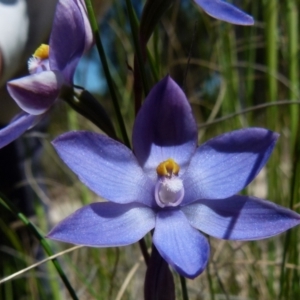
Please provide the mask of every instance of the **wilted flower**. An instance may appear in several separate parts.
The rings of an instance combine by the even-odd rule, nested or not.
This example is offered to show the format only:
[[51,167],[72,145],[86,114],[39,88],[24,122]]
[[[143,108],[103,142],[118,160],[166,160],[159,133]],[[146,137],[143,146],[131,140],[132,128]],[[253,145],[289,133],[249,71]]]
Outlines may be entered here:
[[249,15],[243,12],[234,6],[230,4],[223,0],[194,0],[194,2],[198,4],[206,13],[215,18],[218,19],[234,24],[241,25],[252,25],[255,23],[254,22],[253,18]]
[[209,258],[209,245],[207,239],[198,230],[217,238],[235,240],[258,240],[278,234],[300,223],[300,216],[296,213],[265,200],[236,194],[249,184],[265,164],[279,135],[263,128],[249,128],[230,132],[212,139],[197,148],[197,127],[188,102],[183,92],[170,77],[166,77],[153,88],[137,116],[133,131],[133,152],[122,144],[104,135],[83,131],[66,133],[55,140],[53,144],[63,161],[78,175],[80,180],[100,196],[110,201],[95,203],[85,206],[66,218],[49,233],[48,238],[76,244],[97,247],[124,246],[138,241],[148,232],[154,228],[153,242],[163,258],[181,274],[192,279],[204,270]]
[[86,13],[85,5],[83,0],[59,0],[56,9],[49,45],[43,45],[37,49],[33,56],[28,63],[29,71],[30,75],[11,81],[7,83],[7,88],[10,95],[24,112],[20,114],[6,127],[0,131],[0,148],[8,144],[38,122],[56,101],[59,95],[60,90],[63,85],[71,86],[75,69],[81,56],[92,44],[93,40],[92,33]]

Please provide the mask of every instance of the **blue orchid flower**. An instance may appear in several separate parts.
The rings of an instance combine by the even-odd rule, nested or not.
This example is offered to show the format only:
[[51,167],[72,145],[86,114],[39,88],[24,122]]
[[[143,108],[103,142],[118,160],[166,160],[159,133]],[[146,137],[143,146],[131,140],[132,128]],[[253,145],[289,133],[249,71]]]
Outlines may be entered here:
[[223,0],[194,0],[194,2],[200,6],[207,14],[217,19],[238,25],[252,25],[255,23],[254,22],[253,18],[249,15],[243,12],[234,6],[228,3]]
[[154,228],[153,242],[161,255],[178,273],[189,278],[194,278],[204,270],[208,262],[210,249],[207,239],[199,230],[204,233],[220,239],[237,240],[258,240],[278,234],[300,223],[300,215],[288,209],[278,206],[271,202],[253,197],[236,195],[252,181],[268,160],[279,135],[263,128],[252,128],[237,130],[215,137],[197,148],[197,127],[189,103],[181,89],[170,77],[166,77],[151,90],[136,118],[133,130],[133,152],[122,144],[104,135],[83,131],[65,133],[53,141],[53,145],[64,162],[78,175],[80,180],[101,197],[106,198],[108,202],[93,203],[83,207],[59,223],[47,236],[52,239],[75,244],[96,247],[124,246],[136,242]]
[[35,125],[46,115],[57,100],[62,86],[72,86],[74,73],[79,60],[86,50],[92,46],[93,42],[92,32],[90,27],[85,5],[84,0],[59,0],[56,9],[49,45],[43,45],[37,49],[33,56],[28,63],[29,75],[18,79],[12,80],[7,83],[7,88],[10,95],[23,111],[18,115],[4,128],[0,132],[0,149],[17,138],[27,130]]

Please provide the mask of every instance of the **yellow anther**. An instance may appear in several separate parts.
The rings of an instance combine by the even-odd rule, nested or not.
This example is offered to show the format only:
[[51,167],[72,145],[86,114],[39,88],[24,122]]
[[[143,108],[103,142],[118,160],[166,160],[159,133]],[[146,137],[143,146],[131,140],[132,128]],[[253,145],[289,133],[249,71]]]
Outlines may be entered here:
[[45,44],[41,44],[36,50],[33,55],[35,57],[39,58],[43,60],[43,59],[47,59],[49,56],[49,45]]
[[179,165],[172,159],[170,158],[165,161],[159,164],[157,168],[156,169],[157,174],[161,176],[170,176],[173,174],[178,175],[180,169]]

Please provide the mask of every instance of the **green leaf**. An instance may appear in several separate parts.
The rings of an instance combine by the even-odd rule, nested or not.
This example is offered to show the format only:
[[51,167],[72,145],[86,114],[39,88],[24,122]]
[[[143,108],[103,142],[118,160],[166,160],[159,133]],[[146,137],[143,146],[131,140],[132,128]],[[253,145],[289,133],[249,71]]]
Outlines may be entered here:
[[141,42],[145,45],[146,45],[152,34],[157,24],[162,16],[169,8],[175,1],[176,0],[147,0],[142,13],[140,24],[140,36]]
[[117,138],[114,127],[109,116],[103,106],[95,99],[93,95],[86,90],[76,87],[74,92],[73,88],[65,88],[61,94],[60,97],[65,101],[77,112],[92,122],[104,132],[109,136],[117,140]]

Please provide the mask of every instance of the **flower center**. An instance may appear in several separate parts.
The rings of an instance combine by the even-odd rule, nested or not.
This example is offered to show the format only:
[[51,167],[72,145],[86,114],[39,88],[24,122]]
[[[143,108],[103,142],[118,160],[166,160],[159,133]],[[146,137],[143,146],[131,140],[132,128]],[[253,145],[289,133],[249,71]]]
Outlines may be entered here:
[[49,45],[45,44],[41,44],[36,50],[33,55],[34,57],[42,59],[42,60],[50,58],[49,57]]
[[169,159],[159,164],[156,170],[159,177],[155,187],[155,198],[156,202],[160,207],[171,206],[178,206],[182,201],[184,194],[184,189],[182,181],[178,176],[180,168],[178,164],[172,159]]
[[28,61],[28,69],[30,74],[32,74],[39,73],[43,71],[50,70],[49,63],[49,46],[45,44],[43,44],[37,48],[33,55]]

